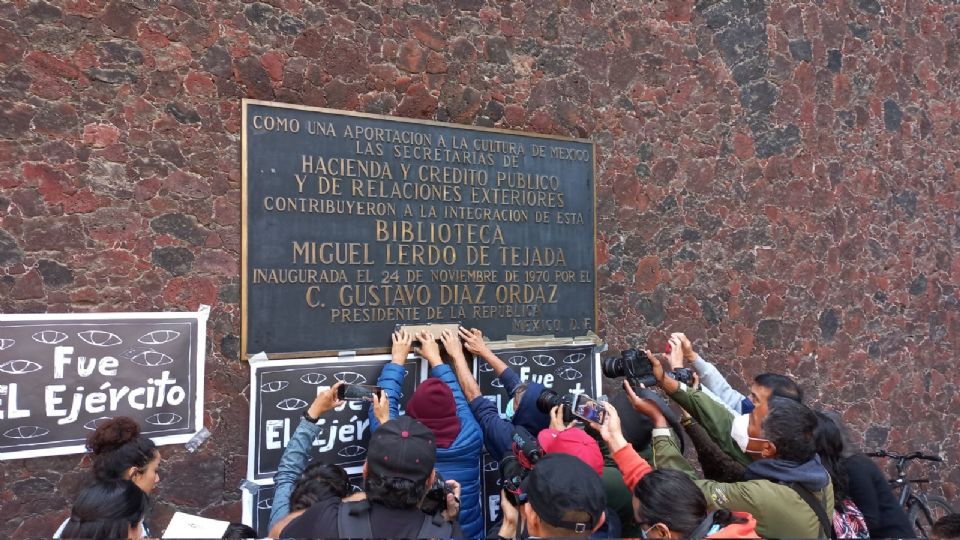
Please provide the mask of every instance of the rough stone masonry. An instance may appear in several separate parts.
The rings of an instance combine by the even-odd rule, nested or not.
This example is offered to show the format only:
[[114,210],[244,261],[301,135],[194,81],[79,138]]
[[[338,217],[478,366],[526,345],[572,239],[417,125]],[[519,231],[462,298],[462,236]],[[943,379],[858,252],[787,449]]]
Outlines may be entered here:
[[[960,382],[956,363],[960,340],[960,100],[960,4],[942,0],[648,0],[500,0],[361,0],[0,1],[0,311],[12,312],[192,310],[210,304],[205,423],[214,435],[196,454],[165,446],[159,494],[150,523],[159,531],[176,509],[237,522],[247,436],[247,366],[238,360],[240,212],[240,100],[244,97],[588,138],[598,142],[600,331],[613,349],[643,343],[660,349],[670,331],[684,331],[744,389],[743,380],[763,370],[784,371],[800,380],[816,405],[839,409],[865,447],[941,452],[947,463],[923,468],[935,481],[927,489],[956,501],[960,487]],[[0,463],[0,536],[50,536],[89,471],[84,458],[78,455]]]

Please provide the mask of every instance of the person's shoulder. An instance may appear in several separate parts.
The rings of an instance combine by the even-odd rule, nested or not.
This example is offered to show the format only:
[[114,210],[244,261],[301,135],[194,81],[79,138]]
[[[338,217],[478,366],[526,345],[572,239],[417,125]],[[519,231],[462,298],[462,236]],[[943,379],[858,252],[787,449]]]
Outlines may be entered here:
[[299,516],[290,521],[282,531],[281,536],[286,537],[319,537],[328,538],[339,537],[337,514],[341,503],[340,498],[331,497],[319,501],[308,508]]

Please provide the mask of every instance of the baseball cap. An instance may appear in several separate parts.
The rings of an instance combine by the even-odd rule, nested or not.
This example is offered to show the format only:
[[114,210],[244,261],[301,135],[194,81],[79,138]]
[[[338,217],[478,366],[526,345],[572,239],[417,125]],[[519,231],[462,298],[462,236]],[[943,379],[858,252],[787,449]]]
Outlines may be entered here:
[[576,457],[561,453],[552,453],[545,456],[538,461],[526,480],[525,490],[529,504],[542,521],[554,527],[579,532],[592,530],[599,524],[606,506],[606,498],[600,478],[592,468]]
[[433,470],[436,458],[436,447],[434,435],[425,425],[408,416],[401,416],[381,425],[372,435],[368,447],[367,464],[368,472],[381,477],[396,477],[418,482],[425,481]]
[[538,436],[539,444],[545,453],[561,453],[571,455],[579,459],[591,467],[598,475],[602,475],[604,463],[603,457],[597,442],[581,429],[569,428],[563,431],[558,431],[552,428],[541,431]]

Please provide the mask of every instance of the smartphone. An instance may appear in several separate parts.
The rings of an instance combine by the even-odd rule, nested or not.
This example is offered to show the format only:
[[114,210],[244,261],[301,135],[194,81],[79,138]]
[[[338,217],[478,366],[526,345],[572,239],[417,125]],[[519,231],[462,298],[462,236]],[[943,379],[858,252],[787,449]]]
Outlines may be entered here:
[[604,423],[606,416],[606,410],[601,403],[583,394],[576,394],[574,398],[572,406],[572,415],[586,422],[594,422],[600,424]]
[[372,402],[375,398],[379,398],[382,392],[381,387],[373,385],[345,384],[338,387],[338,399],[348,401],[368,401]]

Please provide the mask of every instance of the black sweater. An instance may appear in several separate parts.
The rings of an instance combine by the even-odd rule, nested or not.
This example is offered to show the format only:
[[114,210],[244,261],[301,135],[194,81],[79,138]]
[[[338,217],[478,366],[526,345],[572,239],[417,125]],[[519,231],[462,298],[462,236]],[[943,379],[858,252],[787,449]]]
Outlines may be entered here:
[[868,457],[862,454],[855,454],[846,460],[849,482],[849,495],[864,516],[871,538],[915,538],[916,534],[904,510],[893,493],[886,477],[876,464]]

